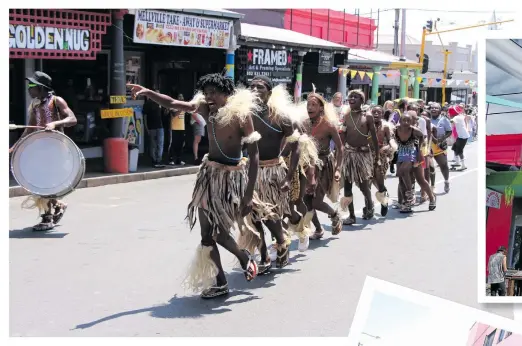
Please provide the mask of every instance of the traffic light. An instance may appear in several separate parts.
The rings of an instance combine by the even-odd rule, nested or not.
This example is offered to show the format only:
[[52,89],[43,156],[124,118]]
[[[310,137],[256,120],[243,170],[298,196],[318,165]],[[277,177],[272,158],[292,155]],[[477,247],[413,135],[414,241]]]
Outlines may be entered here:
[[426,54],[424,54],[423,65],[421,73],[423,74],[427,72],[428,72],[429,62],[429,56]]
[[426,28],[427,31],[431,33],[433,29],[433,22],[434,21],[431,20],[427,21]]

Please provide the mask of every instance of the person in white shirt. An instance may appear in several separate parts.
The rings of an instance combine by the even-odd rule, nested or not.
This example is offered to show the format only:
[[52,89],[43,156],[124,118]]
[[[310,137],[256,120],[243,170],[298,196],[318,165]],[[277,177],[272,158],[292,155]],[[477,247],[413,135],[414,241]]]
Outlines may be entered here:
[[452,119],[457,133],[457,138],[454,147],[456,158],[455,158],[457,166],[459,163],[461,168],[456,168],[454,169],[464,170],[466,169],[464,157],[464,149],[468,140],[470,136],[469,125],[469,116],[462,112],[461,112]]

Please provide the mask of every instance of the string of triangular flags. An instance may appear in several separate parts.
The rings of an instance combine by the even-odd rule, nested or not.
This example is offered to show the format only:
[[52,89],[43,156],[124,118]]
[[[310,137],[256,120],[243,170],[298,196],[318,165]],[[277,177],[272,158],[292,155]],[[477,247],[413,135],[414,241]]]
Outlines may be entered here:
[[[449,79],[435,78],[417,77],[419,83],[425,84],[429,86],[438,85],[442,85],[447,86],[454,85],[458,86],[462,84],[468,86],[473,87],[477,85],[477,81],[469,80],[459,80]],[[338,68],[334,67],[332,72],[338,71],[339,74],[343,74],[343,76],[347,76],[349,72],[352,79],[359,75],[362,81],[366,75],[372,81],[374,74],[378,74],[386,78],[390,78],[400,76],[400,72],[397,71],[393,72],[372,72],[353,70],[342,68]],[[407,76],[409,85],[413,85],[416,77],[412,76]]]

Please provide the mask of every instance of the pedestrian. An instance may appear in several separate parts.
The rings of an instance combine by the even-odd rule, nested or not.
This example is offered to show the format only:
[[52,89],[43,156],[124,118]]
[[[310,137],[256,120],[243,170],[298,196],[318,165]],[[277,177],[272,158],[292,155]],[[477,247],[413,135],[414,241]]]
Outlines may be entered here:
[[[164,143],[164,131],[162,118],[163,108],[153,101],[147,98],[143,107],[144,121],[145,128],[149,138],[149,144],[150,154],[152,161],[153,168],[161,168],[165,166],[162,163]],[[160,90],[155,89],[156,93]]]
[[[365,198],[365,206],[363,209],[363,219],[368,220],[374,217],[374,205],[371,194],[371,185],[374,173],[374,165],[381,166],[380,152],[377,149],[373,155],[370,144],[375,148],[379,148],[374,118],[370,113],[366,113],[362,110],[365,99],[364,94],[359,90],[352,90],[348,95],[348,100],[350,107],[349,113],[345,114],[344,127],[344,149],[343,158],[341,166],[342,178],[344,182],[344,196],[341,200],[341,208],[344,210],[349,209],[349,217],[344,220],[342,224],[349,225],[356,223],[353,200],[353,194],[352,190],[353,184],[357,185]],[[379,193],[384,198],[386,191],[384,184],[379,187]]]
[[413,172],[417,183],[421,186],[421,191],[427,194],[430,200],[429,211],[436,209],[436,199],[424,177],[424,172],[422,165],[423,157],[420,149],[423,145],[424,137],[420,130],[412,125],[416,116],[416,111],[408,111],[401,117],[399,125],[395,129],[395,136],[398,146],[397,173],[399,177],[399,196],[404,195],[403,200],[398,202],[402,204],[400,213],[411,213],[414,201],[414,197],[412,189],[411,173]]
[[[452,127],[450,121],[445,117],[441,115],[441,106],[437,103],[431,104],[430,110],[432,130],[432,140],[431,149],[434,160],[437,162],[444,178],[444,190],[447,194],[450,190],[449,175],[449,170],[447,154],[447,140],[452,134]],[[434,175],[432,179],[435,179]]]
[[[55,95],[52,86],[52,78],[48,75],[40,71],[36,71],[33,77],[25,78],[28,82],[28,93],[32,99],[29,109],[29,118],[28,125],[44,127],[48,131],[55,130],[63,133],[65,127],[71,127],[77,124],[77,120],[73,112],[63,98]],[[44,198],[32,195],[28,197],[22,204],[23,208],[31,209],[36,208],[42,213],[42,221],[33,227],[33,231],[51,231],[62,218],[67,208],[67,204],[60,200]],[[20,139],[8,150],[11,154],[22,138],[37,130],[33,128],[26,128],[23,133]]]
[[[408,104],[408,100],[404,98],[401,98],[397,103],[397,107],[394,108],[392,113],[389,117],[389,121],[392,125],[396,126],[399,122],[402,115],[403,114],[407,111]],[[397,162],[397,157],[398,153],[396,152],[395,151],[394,157],[390,165],[390,173],[393,174],[395,173],[395,166]]]
[[454,146],[455,156],[455,166],[451,169],[459,170],[463,170],[467,169],[465,164],[464,149],[470,137],[469,124],[469,116],[465,114],[461,107],[456,107],[457,114],[453,117],[453,121],[457,136]]
[[[185,140],[185,111],[172,109],[170,112],[171,118],[171,137],[170,156],[170,160],[169,165],[186,165],[182,160],[183,149]],[[184,101],[184,97],[183,94],[178,94],[177,100]]]
[[[254,189],[258,174],[259,158],[257,142],[261,135],[254,130],[251,114],[260,108],[256,101],[257,97],[249,90],[235,88],[232,80],[218,73],[202,76],[196,86],[198,93],[191,102],[183,102],[136,85],[129,84],[134,95],[144,94],[164,107],[171,109],[178,109],[187,112],[196,112],[203,116],[209,127],[209,154],[204,157],[196,179],[191,201],[188,207],[188,218],[191,230],[199,217],[201,233],[201,242],[184,284],[195,291],[202,291],[201,296],[204,300],[229,294],[228,283],[223,269],[217,243],[229,251],[238,259],[246,280],[251,281],[257,276],[258,270],[257,264],[248,250],[239,248],[232,233],[235,223],[244,224],[243,219],[253,211],[262,218],[270,208],[259,201],[255,196]],[[248,143],[249,160],[244,159],[241,154],[242,143]],[[247,226],[240,228],[256,232]]]
[[488,282],[491,286],[490,290],[492,296],[506,296],[505,274],[507,270],[507,262],[506,255],[507,251],[504,246],[500,246],[495,254],[491,255],[488,262]]
[[203,136],[204,138],[205,132],[206,123],[204,119],[200,114],[196,113],[192,113],[191,125],[193,129],[193,145],[194,165],[201,165],[201,160],[199,157],[199,145]]

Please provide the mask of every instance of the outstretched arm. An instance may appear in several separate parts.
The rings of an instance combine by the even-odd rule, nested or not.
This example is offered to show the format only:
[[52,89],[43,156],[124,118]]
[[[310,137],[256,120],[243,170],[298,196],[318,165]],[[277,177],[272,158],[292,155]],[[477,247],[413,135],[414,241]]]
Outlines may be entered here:
[[187,112],[194,112],[197,110],[197,106],[195,103],[183,101],[176,100],[167,95],[161,94],[143,87],[139,85],[135,84],[127,84],[127,88],[131,88],[132,95],[134,98],[138,96],[145,96],[147,97],[161,106],[168,109],[174,109]]

